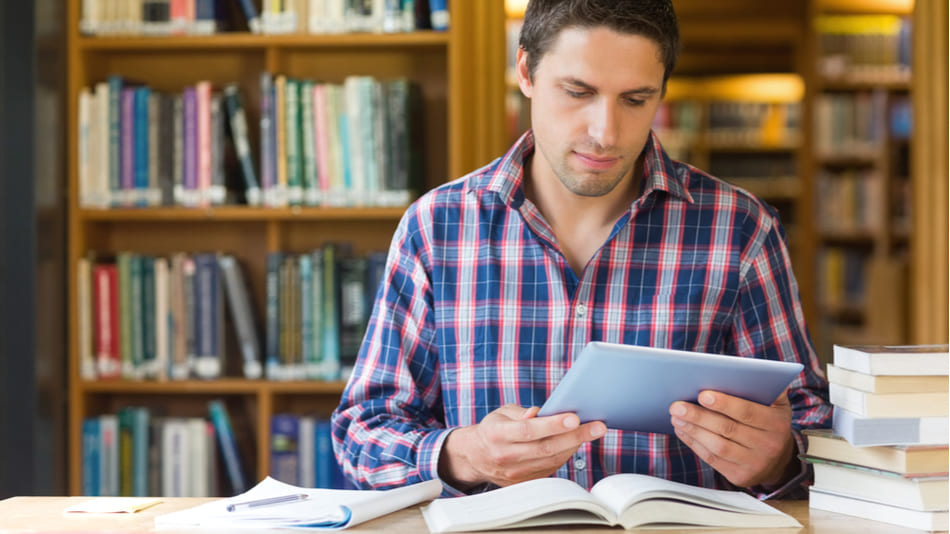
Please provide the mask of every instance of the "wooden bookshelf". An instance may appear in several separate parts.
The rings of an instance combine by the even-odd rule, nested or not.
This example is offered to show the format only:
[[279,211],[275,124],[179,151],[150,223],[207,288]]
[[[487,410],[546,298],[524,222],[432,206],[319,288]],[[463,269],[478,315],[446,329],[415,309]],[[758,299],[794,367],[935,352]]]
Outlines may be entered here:
[[[217,88],[235,82],[242,90],[252,137],[256,140],[260,95],[258,76],[262,72],[341,83],[348,74],[371,75],[381,79],[404,75],[421,87],[424,138],[423,189],[434,187],[491,161],[505,150],[503,95],[504,56],[503,3],[472,0],[452,2],[452,25],[448,32],[420,31],[402,34],[276,35],[226,33],[204,36],[87,36],[79,33],[80,0],[69,0],[67,10],[68,58],[67,139],[69,227],[68,492],[78,496],[82,490],[82,419],[116,411],[127,405],[144,405],[166,415],[207,418],[207,401],[222,398],[243,431],[237,431],[251,483],[269,474],[270,416],[279,412],[329,414],[338,402],[343,382],[247,380],[230,376],[222,379],[173,381],[83,380],[80,371],[79,310],[76,265],[89,251],[109,256],[120,251],[165,255],[173,252],[221,251],[233,254],[241,261],[258,317],[264,317],[266,257],[272,251],[306,251],[329,241],[350,241],[357,252],[386,249],[404,208],[318,207],[265,208],[229,205],[206,208],[171,207],[96,209],[80,207],[78,177],[78,94],[113,73],[141,81],[160,91],[174,91],[206,79]],[[236,351],[225,354],[225,358],[240,358]]]
[[[901,64],[896,48],[903,32],[916,30],[910,22],[914,1],[881,0],[877,1],[812,0],[808,6],[807,49],[803,75],[806,80],[806,122],[804,193],[815,214],[810,229],[814,277],[802,290],[811,292],[816,303],[816,316],[809,324],[822,361],[830,361],[832,344],[848,343],[909,343],[909,269],[910,163],[911,135],[899,132],[897,105],[911,110],[912,77],[910,64]],[[843,42],[855,43],[857,34],[895,52],[892,56],[871,55],[869,50],[855,54],[833,49]],[[909,47],[913,40],[904,38],[904,44]],[[866,119],[876,122],[868,126]]]

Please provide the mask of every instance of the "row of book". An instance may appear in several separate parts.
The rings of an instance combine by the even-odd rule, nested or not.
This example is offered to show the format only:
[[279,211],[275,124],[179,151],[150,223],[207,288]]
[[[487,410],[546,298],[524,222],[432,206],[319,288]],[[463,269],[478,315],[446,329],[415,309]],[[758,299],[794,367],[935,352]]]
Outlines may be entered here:
[[910,77],[911,67],[912,25],[909,18],[892,15],[823,15],[816,18],[816,29],[820,39],[819,70],[827,79],[846,78],[871,82],[907,81]]
[[114,413],[84,418],[82,425],[82,494],[89,496],[137,496],[208,497],[246,491],[247,483],[243,461],[235,440],[235,433],[225,405],[219,399],[209,402],[208,417],[172,417],[154,414],[147,406],[127,406]]
[[294,380],[302,379],[331,380],[345,379],[357,356],[384,263],[384,253],[354,256],[346,245],[327,244],[309,253],[270,253],[267,264],[266,297],[266,345],[261,346],[260,321],[239,262],[230,253],[175,253],[168,257],[122,252],[113,259],[88,257],[80,259],[77,272],[80,357],[80,372],[84,380],[160,380],[215,379],[224,376],[242,376],[249,379]]
[[203,35],[231,31],[249,31],[253,33],[276,34],[300,33],[323,34],[354,32],[396,33],[430,29],[445,32],[449,26],[449,11],[447,0],[82,0],[80,31],[88,35]]
[[366,255],[357,255],[336,244],[327,244],[320,248],[306,253],[270,253],[267,259],[266,348],[266,377],[271,380],[346,380],[352,371],[363,339],[371,308],[386,260],[385,252],[373,252]]
[[885,223],[884,178],[880,169],[872,168],[849,168],[842,170],[825,169],[818,172],[816,183],[816,194],[817,218],[821,230],[832,233],[877,232]]
[[709,145],[731,145],[766,146],[794,144],[800,141],[801,119],[801,102],[771,102],[714,100],[708,103],[708,121],[703,122],[703,107],[698,101],[688,100],[662,101],[652,124],[653,129],[658,132],[665,143],[695,142],[704,127]]
[[808,498],[811,507],[924,530],[947,530],[950,495],[948,443],[950,439],[950,393],[947,388],[950,371],[950,347],[945,345],[903,346],[852,346],[834,345],[833,364],[828,366],[830,397],[834,412],[832,430],[807,430],[806,460],[813,464],[815,479]]
[[865,304],[868,286],[868,271],[869,253],[861,248],[834,246],[825,246],[818,251],[816,262],[816,270],[818,290],[821,305],[830,310],[847,308],[852,309],[861,308]]
[[336,460],[332,447],[331,425],[329,419],[308,415],[300,415],[289,413],[273,414],[271,419],[270,476],[285,483],[308,488],[345,489],[358,489],[345,479],[339,464]]
[[824,93],[817,96],[815,102],[815,148],[819,155],[850,155],[858,157],[874,157],[882,147],[887,127],[887,108],[888,96],[885,90],[875,90],[850,93]]
[[259,131],[259,158],[254,156],[245,107],[238,86],[231,84],[216,92],[209,81],[201,81],[179,93],[163,93],[115,75],[79,92],[78,173],[80,205],[87,207],[179,205],[193,207],[240,203],[278,207],[293,205],[407,205],[419,187],[420,120],[417,87],[404,78],[382,81],[366,76],[347,77],[343,84],[319,83],[263,73],[260,78],[261,92]]

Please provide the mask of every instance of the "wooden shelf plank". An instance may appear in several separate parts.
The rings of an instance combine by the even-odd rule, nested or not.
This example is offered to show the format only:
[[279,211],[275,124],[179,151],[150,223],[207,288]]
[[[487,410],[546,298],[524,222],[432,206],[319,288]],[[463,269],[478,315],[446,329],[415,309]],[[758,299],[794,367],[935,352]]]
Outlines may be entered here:
[[448,45],[450,37],[448,32],[419,31],[415,32],[372,34],[367,33],[262,35],[239,32],[208,35],[152,36],[119,35],[115,36],[80,36],[77,40],[77,46],[84,51],[104,51],[113,50],[122,51],[139,50],[146,51],[182,49],[218,49],[233,50],[263,49],[272,47],[289,48],[307,48],[382,47],[386,46],[403,47],[444,47]]
[[263,380],[249,380],[237,378],[222,378],[213,380],[153,381],[119,380],[84,381],[77,383],[79,393],[96,394],[173,395],[184,394],[221,395],[219,394],[254,395],[259,393],[276,394],[313,394],[317,395],[342,393],[346,382],[302,381],[283,382]]
[[155,222],[168,221],[178,222],[201,221],[327,221],[369,220],[390,221],[399,220],[405,211],[406,207],[308,207],[272,208],[237,206],[223,206],[210,208],[190,208],[178,207],[142,208],[81,209],[78,214],[81,221],[92,222],[125,221]]

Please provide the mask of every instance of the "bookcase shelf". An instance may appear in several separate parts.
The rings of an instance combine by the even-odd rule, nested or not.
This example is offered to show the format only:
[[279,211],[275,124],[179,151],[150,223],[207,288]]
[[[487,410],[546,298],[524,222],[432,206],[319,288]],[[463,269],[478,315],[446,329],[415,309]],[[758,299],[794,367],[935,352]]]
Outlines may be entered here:
[[[269,35],[234,32],[199,35],[144,36],[130,35],[89,36],[79,33],[81,0],[67,2],[67,75],[69,238],[68,492],[76,496],[83,492],[83,423],[87,419],[142,406],[159,418],[209,418],[209,401],[221,400],[229,412],[250,483],[271,473],[271,416],[283,413],[326,418],[338,403],[345,384],[341,381],[245,379],[240,370],[241,353],[235,343],[227,342],[222,357],[228,361],[221,379],[89,379],[84,373],[82,357],[88,353],[90,314],[89,295],[79,277],[83,262],[109,261],[123,253],[162,258],[179,252],[229,254],[241,264],[263,353],[269,257],[272,253],[303,255],[331,243],[347,243],[357,255],[386,250],[405,206],[375,207],[361,205],[265,207],[231,204],[196,207],[165,206],[92,208],[80,201],[79,93],[115,75],[163,93],[180,94],[184,88],[208,80],[215,92],[233,83],[243,97],[254,164],[261,164],[258,131],[262,110],[261,73],[339,84],[352,75],[371,76],[377,79],[407,78],[418,87],[421,137],[417,192],[425,191],[491,161],[505,150],[503,85],[491,83],[504,77],[502,2],[453,2],[450,30],[400,33],[283,34]],[[225,338],[234,337],[235,327],[227,316]],[[218,478],[227,481],[222,464]]]
[[900,235],[907,235],[910,205],[908,148],[912,85],[910,60],[913,0],[882,0],[863,2],[847,0],[812,0],[808,7],[808,34],[805,74],[810,89],[806,92],[807,136],[803,149],[805,153],[808,202],[814,206],[815,222],[810,225],[810,244],[814,249],[814,281],[810,286],[818,315],[811,326],[817,350],[824,361],[830,361],[832,345],[851,342],[897,344],[908,342],[908,240]]

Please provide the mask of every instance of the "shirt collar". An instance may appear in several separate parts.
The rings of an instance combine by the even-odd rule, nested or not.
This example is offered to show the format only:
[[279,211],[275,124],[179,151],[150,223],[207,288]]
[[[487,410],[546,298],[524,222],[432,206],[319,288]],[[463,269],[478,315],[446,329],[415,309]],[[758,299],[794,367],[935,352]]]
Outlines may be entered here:
[[[533,132],[530,128],[508,151],[496,164],[493,172],[489,174],[485,189],[497,193],[503,202],[512,206],[518,206],[524,201],[523,190],[524,168],[525,161],[535,152],[535,143]],[[656,134],[652,130],[645,146],[644,169],[645,177],[643,191],[644,196],[654,191],[665,191],[690,203],[694,202],[685,183],[687,173],[680,173],[663,148]]]

